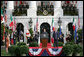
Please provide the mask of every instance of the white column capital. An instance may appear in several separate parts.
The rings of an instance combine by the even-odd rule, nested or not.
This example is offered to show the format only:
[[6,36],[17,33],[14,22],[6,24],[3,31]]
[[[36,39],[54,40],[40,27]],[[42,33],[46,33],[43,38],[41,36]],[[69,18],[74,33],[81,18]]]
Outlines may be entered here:
[[60,7],[61,7],[61,1],[55,1],[54,6],[55,8]]
[[8,5],[7,8],[13,10],[14,8],[14,1],[8,1]]
[[36,2],[37,1],[29,1],[29,8],[36,8],[37,7]]

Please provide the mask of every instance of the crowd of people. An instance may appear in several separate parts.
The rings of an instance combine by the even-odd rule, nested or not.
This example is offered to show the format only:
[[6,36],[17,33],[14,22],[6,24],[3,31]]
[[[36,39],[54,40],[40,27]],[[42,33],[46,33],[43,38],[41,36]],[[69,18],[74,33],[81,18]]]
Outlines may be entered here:
[[54,43],[54,47],[57,46],[58,46],[58,42],[63,42],[64,44],[64,34],[59,35],[59,33],[56,29],[55,27],[55,30],[53,32]]
[[[59,35],[59,32],[56,30],[56,27],[55,30],[53,31],[53,39],[54,39],[54,43],[53,43],[54,47],[58,46],[58,42],[61,42],[64,43],[64,34],[63,33],[61,35]],[[12,42],[11,42],[11,35],[8,33],[6,38],[6,50],[8,52],[8,47],[10,46],[10,44],[12,44]],[[38,31],[35,31],[35,33],[33,37],[33,40],[36,41],[38,43],[38,42],[40,35]],[[67,42],[71,42],[72,39],[71,39],[71,35],[70,34],[67,34],[66,39]],[[13,35],[13,45],[16,45],[16,38],[15,35]],[[31,38],[30,37],[31,35],[29,35],[29,37],[27,37],[27,44],[29,44],[31,42]],[[44,29],[43,33],[47,33],[48,34],[46,31],[46,29]],[[78,38],[76,37],[76,42],[78,44]],[[49,36],[49,35],[48,35]],[[48,37],[49,38],[49,37]]]

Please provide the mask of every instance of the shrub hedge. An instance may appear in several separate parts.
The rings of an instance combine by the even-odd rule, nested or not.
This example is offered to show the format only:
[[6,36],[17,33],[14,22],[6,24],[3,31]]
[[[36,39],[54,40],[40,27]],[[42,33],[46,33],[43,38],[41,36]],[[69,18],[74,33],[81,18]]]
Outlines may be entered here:
[[36,42],[31,42],[29,45],[29,47],[38,47],[38,43]]
[[16,44],[18,45],[13,45],[8,48],[9,53],[12,55],[21,56],[23,54],[28,54],[28,50],[29,51],[27,44],[26,46],[26,43],[21,42],[21,43]]

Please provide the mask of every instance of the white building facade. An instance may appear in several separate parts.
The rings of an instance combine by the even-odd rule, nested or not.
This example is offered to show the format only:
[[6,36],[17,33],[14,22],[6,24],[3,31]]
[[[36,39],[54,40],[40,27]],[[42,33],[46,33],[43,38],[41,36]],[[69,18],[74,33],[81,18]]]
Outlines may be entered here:
[[[62,4],[61,6],[62,2],[60,1],[49,1],[55,3],[53,4],[54,6],[54,15],[52,16],[47,15],[49,16],[37,16],[37,6],[40,1],[28,1],[29,7],[29,9],[27,9],[27,16],[12,16],[16,18],[16,23],[22,23],[24,27],[24,42],[27,43],[27,42],[26,36],[27,30],[29,27],[29,25],[27,29],[27,25],[30,19],[31,17],[33,22],[32,25],[33,30],[34,32],[34,27],[36,23],[36,19],[38,18],[38,29],[39,33],[41,28],[39,27],[44,23],[48,23],[50,26],[50,32],[52,32],[52,27],[51,26],[52,22],[52,18],[54,18],[54,25],[58,30],[59,25],[58,27],[58,22],[59,18],[59,16],[62,22],[61,26],[62,30],[62,31],[64,34],[64,43],[66,43],[66,39],[65,41],[66,37],[66,32],[68,31],[67,28],[68,23],[73,22],[73,17],[74,17],[75,21],[76,19],[76,25],[78,22],[78,16],[68,16],[64,16],[63,13]],[[80,28],[82,28],[83,24],[83,1],[77,1],[77,8],[79,11],[78,10],[80,21]],[[10,18],[10,14],[12,14],[14,7],[14,1],[8,1],[7,16],[8,14],[7,21],[8,26],[9,25],[11,21]],[[40,41],[40,36],[39,39]]]

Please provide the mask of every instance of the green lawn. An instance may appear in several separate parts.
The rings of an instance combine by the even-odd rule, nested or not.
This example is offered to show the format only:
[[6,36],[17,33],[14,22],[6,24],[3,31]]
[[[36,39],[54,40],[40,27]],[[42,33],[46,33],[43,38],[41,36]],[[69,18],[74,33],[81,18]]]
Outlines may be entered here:
[[1,56],[10,56],[12,55],[8,53],[7,54],[5,49],[1,49]]

